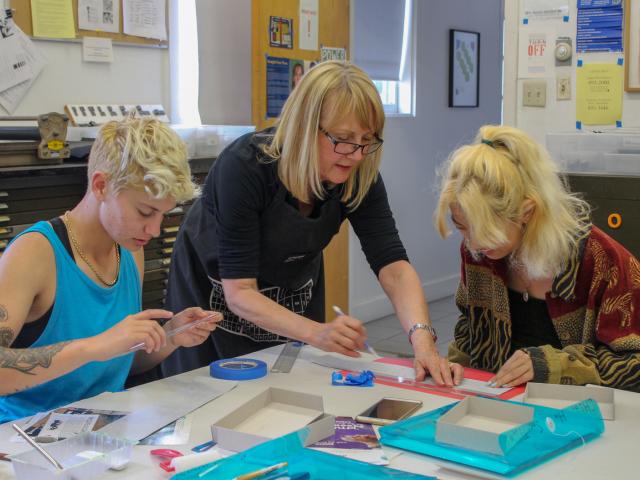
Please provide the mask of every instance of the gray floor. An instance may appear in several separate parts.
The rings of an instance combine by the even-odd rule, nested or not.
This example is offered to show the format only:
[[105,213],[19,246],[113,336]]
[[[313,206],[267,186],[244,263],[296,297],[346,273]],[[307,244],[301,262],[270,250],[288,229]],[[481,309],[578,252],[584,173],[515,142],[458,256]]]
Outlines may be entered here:
[[[391,315],[365,324],[370,344],[379,354],[388,356],[409,357],[413,356],[412,348],[408,341],[407,336],[395,315]],[[453,338],[453,330],[458,318],[458,311],[455,305],[453,296],[428,303],[432,324],[436,330],[438,337],[437,346],[441,355],[446,355],[448,345]]]

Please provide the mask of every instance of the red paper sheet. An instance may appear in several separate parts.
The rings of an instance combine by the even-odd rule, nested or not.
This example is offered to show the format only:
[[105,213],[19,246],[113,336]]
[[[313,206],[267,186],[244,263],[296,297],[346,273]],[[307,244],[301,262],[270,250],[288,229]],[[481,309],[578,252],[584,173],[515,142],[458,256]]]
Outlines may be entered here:
[[[466,396],[453,390],[449,391],[445,388],[436,387],[435,389],[428,386],[424,387],[388,381],[376,378],[376,383],[396,387],[433,394],[456,399],[460,399]],[[487,381],[493,377],[493,373],[471,368],[464,368],[464,377],[470,379],[481,381]],[[383,357],[374,361],[386,364],[413,367],[413,359],[403,358]],[[497,397],[505,401],[523,393],[525,388],[524,386],[518,386],[510,389]]]

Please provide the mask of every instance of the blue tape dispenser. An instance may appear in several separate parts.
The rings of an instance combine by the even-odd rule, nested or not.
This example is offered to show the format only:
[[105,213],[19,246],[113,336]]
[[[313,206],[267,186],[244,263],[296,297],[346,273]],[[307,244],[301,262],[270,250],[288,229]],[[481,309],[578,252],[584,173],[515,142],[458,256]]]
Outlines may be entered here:
[[353,372],[333,372],[331,377],[332,379],[332,385],[339,386],[347,386],[370,387],[374,385],[375,374],[367,369],[359,373]]

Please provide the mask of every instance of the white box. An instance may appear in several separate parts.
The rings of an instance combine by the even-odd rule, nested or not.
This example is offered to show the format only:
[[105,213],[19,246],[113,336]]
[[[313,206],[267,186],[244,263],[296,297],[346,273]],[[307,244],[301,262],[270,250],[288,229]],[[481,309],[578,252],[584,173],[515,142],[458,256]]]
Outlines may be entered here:
[[539,383],[529,382],[526,387],[522,402],[554,408],[562,409],[581,401],[592,399],[597,402],[603,419],[612,420],[615,418],[615,389],[593,385],[582,386]]
[[52,465],[36,450],[31,450],[11,457],[13,467],[18,480],[66,480],[70,479],[81,480],[87,480],[99,477],[109,468],[122,469],[131,459],[133,442],[108,436],[99,432],[86,432],[70,438],[44,446],[45,450],[61,463],[64,469],[59,471]]
[[640,175],[640,130],[635,131],[615,129],[598,133],[591,133],[586,131],[565,133],[546,133],[546,146],[553,159],[557,161],[564,172],[577,173],[607,173],[633,175]]
[[324,415],[323,400],[321,396],[277,388],[269,387],[211,426],[212,437],[222,449],[239,452],[269,440],[309,427],[309,435],[304,441],[305,446],[325,438],[333,434],[335,430],[335,419],[332,415]]
[[[486,452],[499,455],[504,455],[529,431],[529,424],[532,420],[534,412],[533,408],[480,397],[466,397],[439,419],[436,426],[436,441],[468,449]],[[501,437],[505,432],[509,432],[508,437]]]

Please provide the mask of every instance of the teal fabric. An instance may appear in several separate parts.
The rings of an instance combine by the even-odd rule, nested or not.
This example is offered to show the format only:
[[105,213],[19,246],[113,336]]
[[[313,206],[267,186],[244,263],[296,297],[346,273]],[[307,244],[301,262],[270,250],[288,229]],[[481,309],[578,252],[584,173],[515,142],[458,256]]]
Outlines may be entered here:
[[[604,430],[604,424],[597,403],[592,400],[585,400],[561,410],[542,406],[515,402],[506,402],[530,407],[534,409],[533,421],[529,423],[501,434],[500,443],[507,448],[503,456],[436,442],[436,425],[439,418],[455,406],[457,402],[423,414],[383,427],[379,431],[382,444],[462,464],[507,476],[513,476],[586,443],[602,434]],[[497,402],[504,401],[491,399]]]
[[[435,477],[429,477],[356,461],[303,447],[303,439],[308,432],[308,428],[300,431],[269,441],[237,454],[172,476],[172,480],[202,480],[229,479],[261,469],[282,462],[288,462],[286,469],[288,476],[308,473],[311,480],[374,480],[378,479],[419,480],[429,479],[436,480]],[[220,465],[209,473],[199,476],[212,467],[214,462]]]
[[[117,283],[112,288],[104,288],[98,285],[79,269],[62,244],[49,222],[40,222],[21,233],[38,232],[46,237],[52,246],[55,255],[57,280],[55,303],[48,323],[42,334],[31,347],[40,347],[65,341],[95,336],[109,329],[128,315],[139,312],[141,308],[141,290],[139,273],[131,252],[121,248],[121,264]],[[107,391],[122,391],[133,360],[133,352],[104,362],[91,362],[58,378],[32,388],[0,398],[0,423],[46,411]]]

